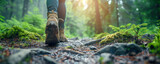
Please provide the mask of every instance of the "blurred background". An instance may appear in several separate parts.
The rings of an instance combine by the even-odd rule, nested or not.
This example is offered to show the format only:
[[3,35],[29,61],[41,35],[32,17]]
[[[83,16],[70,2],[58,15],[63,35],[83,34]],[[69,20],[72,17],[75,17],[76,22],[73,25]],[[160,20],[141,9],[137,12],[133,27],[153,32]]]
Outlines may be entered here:
[[[152,34],[156,33],[160,20],[160,1],[158,0],[66,0],[66,10],[67,8],[65,27],[65,35],[69,38],[78,37],[82,38],[87,37],[94,37],[96,33],[97,34],[105,32],[110,33],[114,33],[114,32],[109,25],[115,26],[118,27],[125,25],[129,23],[135,24],[139,24],[148,23],[147,28],[146,30],[145,28],[145,33]],[[47,20],[47,15],[46,0],[0,0],[0,34],[1,34],[6,31],[7,28],[10,28],[14,26],[17,26],[27,31],[37,33],[42,36],[45,37],[45,27]]]

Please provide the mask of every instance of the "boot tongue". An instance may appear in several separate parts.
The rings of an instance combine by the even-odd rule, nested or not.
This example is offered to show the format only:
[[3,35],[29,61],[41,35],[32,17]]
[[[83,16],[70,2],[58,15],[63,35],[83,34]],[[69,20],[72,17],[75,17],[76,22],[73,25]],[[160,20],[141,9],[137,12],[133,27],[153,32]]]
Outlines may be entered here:
[[53,11],[49,11],[48,14],[48,18],[51,16],[53,16],[57,18],[58,18],[57,13],[52,10]]
[[49,13],[53,14],[57,14],[57,11],[56,13],[53,9],[52,11],[49,11]]

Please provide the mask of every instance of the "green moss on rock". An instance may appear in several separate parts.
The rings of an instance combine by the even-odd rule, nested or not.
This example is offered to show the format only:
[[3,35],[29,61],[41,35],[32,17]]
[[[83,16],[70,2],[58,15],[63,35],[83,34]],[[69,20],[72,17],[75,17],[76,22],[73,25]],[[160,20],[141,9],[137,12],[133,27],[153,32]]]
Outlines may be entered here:
[[94,39],[98,39],[106,37],[106,35],[110,34],[108,33],[99,33],[101,34],[96,34],[94,38]]
[[41,38],[41,36],[39,34],[32,32],[27,31],[17,26],[13,26],[12,28],[8,29],[3,33],[1,35],[0,39],[12,39],[17,38],[20,40],[18,41],[27,40],[40,40]]
[[65,47],[65,49],[73,49],[73,47],[72,46],[69,46]]
[[132,41],[130,40],[134,37],[132,35],[126,32],[125,33],[119,32],[116,33],[107,35],[106,38],[101,41],[100,44],[110,43],[113,42],[113,43],[116,42],[127,42]]

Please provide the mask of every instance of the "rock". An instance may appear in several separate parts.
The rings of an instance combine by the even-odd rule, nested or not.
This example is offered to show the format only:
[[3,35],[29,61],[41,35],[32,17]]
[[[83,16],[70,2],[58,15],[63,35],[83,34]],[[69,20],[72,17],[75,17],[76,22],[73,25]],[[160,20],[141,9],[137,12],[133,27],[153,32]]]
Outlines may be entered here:
[[127,63],[121,60],[117,62],[120,64],[127,64]]
[[46,64],[57,64],[57,62],[55,60],[48,56],[44,56],[44,60],[46,61]]
[[82,55],[83,55],[85,54],[80,52],[69,50],[60,50],[61,52],[65,52],[73,54]]
[[9,57],[7,61],[8,61],[9,64],[16,64],[22,61],[27,57],[31,56],[32,58],[32,54],[39,55],[50,54],[50,52],[46,50],[39,48],[34,48],[32,49],[22,49],[17,53],[14,54]]
[[32,50],[31,48],[31,53],[37,55],[38,55],[50,54],[52,52],[39,48],[33,48]]
[[101,38],[101,39],[94,40],[86,43],[84,44],[85,46],[94,44],[99,42],[105,38]]
[[142,47],[141,49],[138,45],[134,44],[127,44],[128,47],[127,52],[130,53],[135,52],[137,54],[140,52],[142,52]]
[[107,53],[114,54],[116,52],[117,48],[117,47],[112,45],[108,45],[106,46],[99,51],[94,54],[96,55],[100,55],[102,53]]
[[80,42],[87,42],[92,40],[94,39],[90,38],[86,37],[87,38],[82,38]]
[[[140,52],[142,52],[142,50],[139,46],[135,44],[125,43],[115,43],[117,44],[107,45],[103,48],[94,54],[96,55],[100,55],[102,53],[108,53],[116,55],[123,55],[130,54],[135,55],[139,53]],[[131,53],[136,53],[134,54]]]
[[149,56],[144,56],[143,58],[144,60],[148,60],[149,58]]
[[129,52],[129,54],[128,52],[129,56],[135,56],[137,54],[134,52]]
[[125,55],[126,54],[126,50],[122,47],[120,47],[116,50],[115,55]]
[[138,57],[140,56],[136,57],[136,58],[138,61],[142,61],[142,57]]
[[150,62],[148,63],[155,64],[156,62],[156,58],[154,56],[150,56],[148,61]]
[[78,39],[80,38],[77,37],[69,39],[70,40],[80,40]]
[[94,46],[90,46],[90,48],[89,46],[90,50],[96,50],[98,49]]
[[160,64],[160,56],[156,56],[156,63]]
[[141,38],[144,38],[152,40],[154,39],[155,35],[147,34],[144,35],[143,34]]
[[100,57],[104,59],[100,59],[100,63],[107,64],[113,64],[113,60],[114,58],[111,54],[107,53],[103,53],[100,55],[102,56]]
[[29,57],[29,55],[31,51],[32,50],[26,49],[24,49],[19,52],[12,55],[8,58],[8,63],[11,64],[17,64],[27,57],[28,55]]

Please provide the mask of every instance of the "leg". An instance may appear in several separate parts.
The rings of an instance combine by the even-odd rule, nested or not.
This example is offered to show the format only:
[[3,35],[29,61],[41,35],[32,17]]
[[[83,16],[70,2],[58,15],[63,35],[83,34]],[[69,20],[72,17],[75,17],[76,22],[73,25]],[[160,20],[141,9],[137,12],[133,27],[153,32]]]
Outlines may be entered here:
[[59,4],[58,0],[47,0],[47,6],[48,12],[52,12],[50,11],[55,10],[53,11],[57,13],[58,6]]
[[60,37],[60,41],[62,42],[66,42],[67,40],[67,39],[64,34],[64,25],[66,14],[65,0],[59,0],[58,13],[58,18],[60,18],[59,21],[59,29],[60,35],[59,33]]
[[63,19],[64,21],[65,19],[66,13],[65,0],[59,0],[58,13],[58,17]]
[[45,43],[49,46],[54,46],[58,44],[59,40],[59,32],[58,19],[57,13],[58,5],[58,3],[59,5],[58,0],[47,0],[47,5],[48,13],[47,18],[48,16],[47,20],[46,31],[45,29],[46,37],[46,42]]

